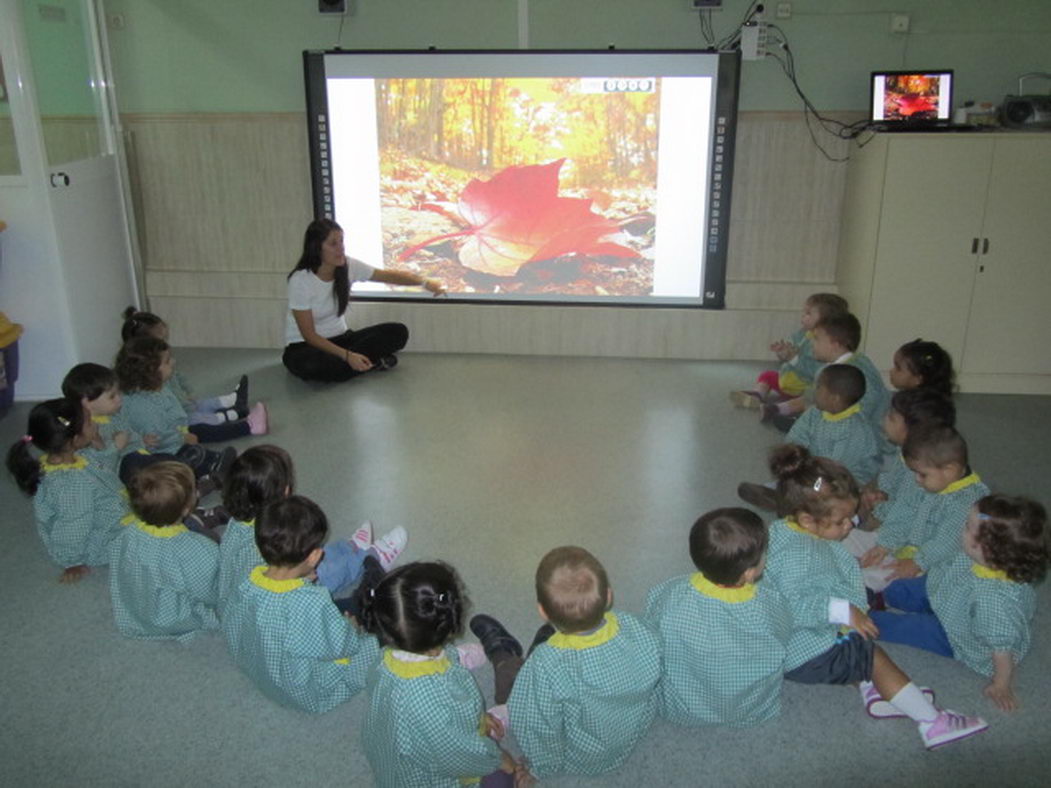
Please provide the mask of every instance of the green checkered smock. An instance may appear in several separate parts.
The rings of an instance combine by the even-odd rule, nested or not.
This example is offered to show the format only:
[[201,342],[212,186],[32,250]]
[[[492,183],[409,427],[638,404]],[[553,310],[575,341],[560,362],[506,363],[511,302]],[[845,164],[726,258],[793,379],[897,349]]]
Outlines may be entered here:
[[878,369],[870,359],[863,353],[856,353],[842,362],[860,368],[865,377],[866,391],[860,402],[863,415],[870,426],[879,445],[889,445],[882,431],[882,420],[890,402],[890,394],[885,386],[881,375]]
[[794,630],[788,645],[785,668],[786,672],[794,669],[830,649],[835,643],[840,624],[829,623],[829,601],[833,598],[844,599],[864,612],[868,608],[861,571],[857,559],[849,554],[839,542],[819,538],[805,531],[792,520],[779,518],[770,525],[768,556],[764,577],[786,598],[792,613]]
[[860,484],[865,484],[875,477],[882,462],[882,453],[869,424],[862,415],[859,403],[839,413],[831,414],[811,405],[795,422],[786,436],[786,442],[804,446],[814,455],[834,460],[843,464]]
[[461,664],[454,648],[447,648],[441,656],[408,662],[409,655],[387,648],[369,672],[367,689],[369,702],[362,730],[365,753],[379,788],[458,788],[465,784],[477,783],[482,777],[501,768],[501,754],[498,745],[483,733],[484,700],[473,676]]
[[939,493],[930,493],[916,485],[915,505],[911,507],[895,506],[879,530],[876,543],[889,549],[899,558],[912,558],[925,572],[942,561],[951,560],[959,550],[962,534],[972,505],[990,492],[977,474],[972,473],[949,485]]
[[980,674],[991,677],[993,673],[992,652],[1010,652],[1016,664],[1022,660],[1030,648],[1031,635],[1030,628],[1036,605],[1036,595],[1032,584],[1012,582],[1005,573],[975,564],[964,552],[958,552],[955,558],[937,565],[930,570],[927,586],[930,603],[947,635],[955,657]]
[[787,339],[798,349],[795,357],[781,364],[779,368],[778,383],[780,389],[786,394],[792,396],[800,396],[811,386],[823,364],[812,356],[812,343],[813,333],[800,328]]
[[222,627],[231,654],[235,662],[267,697],[280,704],[313,713],[327,712],[350,698],[363,688],[368,670],[378,656],[378,646],[374,637],[360,633],[336,608],[327,589],[302,579],[274,580],[265,576],[266,565],[255,567],[226,601],[223,608]]
[[191,389],[185,377],[177,369],[168,381],[165,382],[165,386],[174,394],[180,403],[188,417],[195,411],[195,400]]
[[200,630],[217,629],[218,622],[214,609],[217,600],[216,587],[218,563],[218,546],[205,536],[189,531],[183,524],[158,527],[133,519],[113,545],[111,554],[110,589],[117,629],[126,637],[141,639],[168,639],[189,640]]
[[882,522],[888,518],[896,501],[900,496],[909,494],[908,490],[910,486],[916,490],[920,490],[913,473],[907,466],[900,450],[894,454],[888,456],[882,470],[878,476],[877,485],[879,489],[886,493],[889,498],[885,501],[880,501],[874,509],[874,514]]
[[255,541],[254,519],[246,522],[232,518],[228,521],[219,546],[218,594],[220,616],[224,616],[224,608],[227,601],[232,598],[239,585],[248,577],[252,569],[264,563]]
[[673,578],[651,589],[647,597],[645,620],[659,632],[663,655],[663,668],[659,691],[661,716],[679,725],[726,725],[741,727],[757,724],[779,715],[784,662],[792,629],[791,611],[782,596],[768,583],[751,584],[737,588],[723,588],[712,583],[700,573]]
[[620,767],[647,731],[657,711],[657,687],[660,677],[660,642],[656,634],[632,615],[622,612],[606,612],[604,625],[585,636],[557,633],[535,649],[518,672],[508,703],[511,729],[524,754],[531,772],[539,778],[558,774],[597,775]]
[[137,391],[124,394],[122,410],[131,428],[141,435],[153,434],[158,437],[159,443],[151,449],[159,453],[174,453],[184,445],[188,424],[187,415],[175,394],[166,386],[158,391]]
[[34,498],[34,511],[37,530],[52,561],[63,568],[81,565],[94,566],[106,565],[110,559],[110,544],[121,532],[120,522],[129,512],[123,486],[112,469],[78,452],[75,462],[55,465],[41,460],[42,477]]

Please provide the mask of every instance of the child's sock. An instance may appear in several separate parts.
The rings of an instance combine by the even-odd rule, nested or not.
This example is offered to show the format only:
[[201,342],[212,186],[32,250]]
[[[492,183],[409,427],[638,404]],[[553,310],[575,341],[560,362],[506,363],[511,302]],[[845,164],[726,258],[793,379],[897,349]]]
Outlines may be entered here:
[[487,663],[488,660],[481,645],[477,643],[468,643],[455,646],[460,659],[460,665],[470,670],[473,670]]
[[931,701],[913,682],[908,682],[898,693],[888,700],[893,706],[915,721],[921,723],[934,721],[938,716],[938,710]]
[[220,396],[216,398],[223,409],[234,409],[236,402],[236,392],[232,392],[229,394]]

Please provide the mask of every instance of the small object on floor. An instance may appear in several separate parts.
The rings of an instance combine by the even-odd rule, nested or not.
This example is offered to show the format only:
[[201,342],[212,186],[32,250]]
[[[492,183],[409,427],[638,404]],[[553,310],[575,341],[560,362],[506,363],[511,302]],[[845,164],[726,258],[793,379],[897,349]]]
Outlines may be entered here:
[[730,393],[730,399],[736,408],[750,409],[760,409],[763,403],[757,391],[743,391],[734,391]]
[[469,626],[471,630],[481,643],[486,655],[491,662],[503,655],[522,656],[523,652],[520,642],[510,634],[506,628],[496,619],[484,614],[477,614],[470,619]]
[[407,532],[403,527],[398,526],[382,536],[372,544],[370,549],[374,550],[382,568],[387,571],[407,546]]
[[240,418],[244,418],[249,415],[248,400],[248,379],[246,375],[242,375],[235,390],[235,399],[234,408]]
[[540,645],[546,642],[549,638],[555,634],[556,630],[554,626],[549,623],[546,623],[539,627],[529,648],[528,654],[530,654]]
[[[906,718],[906,715],[882,697],[874,685],[870,682],[862,682],[859,686],[860,693],[867,713],[875,719],[885,719]],[[933,705],[935,701],[935,694],[932,689],[925,687],[918,687],[929,702]]]
[[392,354],[387,354],[389,355],[382,356],[374,366],[375,370],[382,371],[392,369],[398,364],[398,359],[396,355]]
[[261,402],[257,402],[248,414],[246,419],[249,425],[251,435],[264,435],[268,433],[269,427],[268,413],[265,404]]
[[373,545],[373,529],[371,521],[365,521],[355,532],[350,539],[351,543],[362,550],[366,550]]
[[753,506],[762,510],[776,512],[778,508],[778,498],[776,490],[770,488],[760,484],[743,482],[737,488],[738,497]]
[[483,647],[477,643],[458,644],[456,647],[459,657],[461,666],[469,670],[474,670],[483,665],[487,664],[487,659]]
[[948,710],[941,710],[935,721],[919,724],[920,733],[925,745],[928,750],[986,731],[988,725],[982,718],[964,715]]

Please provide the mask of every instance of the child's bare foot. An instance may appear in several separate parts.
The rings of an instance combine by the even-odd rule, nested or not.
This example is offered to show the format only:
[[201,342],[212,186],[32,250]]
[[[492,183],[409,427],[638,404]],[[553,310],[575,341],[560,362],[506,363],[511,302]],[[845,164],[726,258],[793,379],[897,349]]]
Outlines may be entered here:
[[90,568],[85,565],[78,565],[66,568],[59,577],[59,582],[65,584],[75,583],[80,581],[84,577],[90,573]]

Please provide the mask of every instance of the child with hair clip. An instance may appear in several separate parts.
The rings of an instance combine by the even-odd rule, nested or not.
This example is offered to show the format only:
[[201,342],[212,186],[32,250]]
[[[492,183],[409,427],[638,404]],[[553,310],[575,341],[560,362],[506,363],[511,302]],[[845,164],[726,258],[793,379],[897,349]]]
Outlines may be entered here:
[[379,788],[455,788],[480,781],[482,786],[510,785],[514,774],[518,785],[527,784],[526,771],[490,737],[503,735],[503,726],[485,711],[482,694],[468,668],[483,663],[478,646],[471,650],[466,665],[463,653],[450,644],[463,634],[466,612],[470,605],[455,569],[443,562],[417,562],[400,567],[386,576],[363,600],[362,622],[366,630],[376,635],[382,647],[382,657],[368,675],[368,708],[362,730],[365,753]]
[[985,720],[934,707],[932,693],[915,685],[873,640],[880,632],[864,610],[868,607],[858,562],[839,544],[852,528],[858,501],[858,485],[841,464],[811,455],[804,447],[788,444],[771,454],[770,468],[777,477],[784,516],[770,525],[770,546],[765,576],[787,600],[795,628],[788,645],[785,679],[808,684],[857,684],[868,714],[875,718],[908,717],[915,721],[925,746],[932,749],[986,730]]
[[172,639],[187,641],[203,630],[218,629],[218,621],[214,609],[217,599],[218,547],[214,541],[187,528],[182,522],[195,508],[198,497],[192,469],[179,462],[160,462],[142,469],[132,478],[128,488],[134,516],[112,546],[110,564],[110,591],[117,628],[124,637],[147,640]]
[[698,572],[669,579],[648,592],[645,617],[658,633],[662,643],[663,667],[659,690],[661,716],[678,725],[705,725],[754,726],[780,714],[781,690],[787,647],[792,632],[791,613],[783,597],[768,583],[760,581],[765,565],[768,536],[765,524],[754,512],[740,508],[720,508],[699,517],[689,533],[689,553]]
[[895,352],[889,376],[892,386],[899,390],[922,388],[932,389],[948,397],[953,395],[955,388],[955,374],[950,354],[935,342],[925,341],[919,338],[903,345]]
[[[186,413],[190,430],[204,443],[225,441],[250,434],[259,436],[268,432],[268,415],[264,403],[258,402],[249,410],[248,403],[248,376],[242,375],[234,392],[216,397],[201,399],[195,398],[183,375],[177,369],[165,385],[174,393]],[[124,321],[121,332],[122,342],[127,343],[130,339],[141,336],[151,336],[169,342],[169,326],[156,314],[136,310],[130,305],[123,313]]]
[[328,520],[315,502],[295,494],[265,506],[254,528],[255,541],[265,564],[255,567],[227,601],[223,609],[222,627],[233,661],[249,676],[264,695],[279,704],[310,713],[325,713],[357,694],[365,685],[367,672],[379,655],[375,638],[361,633],[335,606],[327,589],[313,584],[328,534]]
[[812,354],[813,328],[824,318],[838,312],[848,312],[849,308],[847,301],[840,296],[830,293],[816,293],[809,296],[804,303],[800,321],[801,327],[786,340],[782,339],[771,344],[770,349],[781,363],[779,370],[766,370],[757,377],[755,390],[731,391],[730,399],[737,407],[750,409],[761,408],[763,404],[774,403],[801,396],[815,379],[822,365]]
[[[219,587],[220,613],[237,588],[249,575],[254,568],[264,562],[256,543],[255,523],[266,505],[288,498],[295,490],[295,474],[292,460],[288,452],[278,446],[265,444],[249,448],[232,463],[224,483],[223,502],[231,517],[220,544]],[[336,596],[364,577],[373,585],[402,553],[407,543],[407,533],[400,525],[374,542],[371,522],[366,522],[347,540],[335,540],[324,545],[323,557],[316,568],[317,582]],[[337,606],[344,607],[340,599]],[[354,606],[361,601],[355,598]]]
[[1041,504],[1024,498],[993,494],[982,498],[972,507],[962,539],[962,550],[953,559],[934,566],[926,576],[897,581],[885,593],[887,604],[903,613],[873,612],[872,617],[880,630],[880,639],[913,646],[959,660],[991,681],[982,691],[1001,711],[1014,711],[1020,704],[1011,685],[1017,666],[1029,651],[1036,596],[1034,585],[1044,579],[1050,560],[1046,512]]
[[174,361],[166,342],[150,336],[142,336],[131,339],[122,346],[116,358],[115,371],[123,396],[123,409],[129,426],[137,433],[157,436],[157,443],[152,449],[161,453],[174,454],[193,468],[197,477],[210,476],[220,483],[237,452],[231,446],[219,452],[196,447],[198,438],[189,432],[186,414],[175,395],[165,385],[174,372]]
[[[76,582],[90,571],[90,567],[106,565],[109,560],[109,544],[119,534],[121,521],[129,512],[123,493],[123,486],[112,469],[91,460],[82,453],[95,437],[95,426],[86,417],[80,404],[63,398],[45,401],[34,406],[29,414],[27,433],[10,448],[7,457],[7,467],[21,490],[34,498],[34,512],[38,532],[51,560],[63,568],[60,583]],[[30,450],[31,445],[43,454],[37,458]]]

